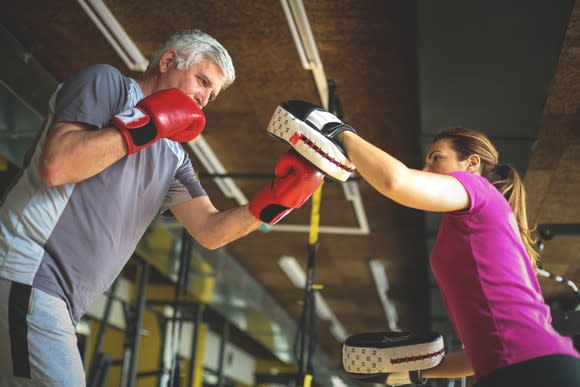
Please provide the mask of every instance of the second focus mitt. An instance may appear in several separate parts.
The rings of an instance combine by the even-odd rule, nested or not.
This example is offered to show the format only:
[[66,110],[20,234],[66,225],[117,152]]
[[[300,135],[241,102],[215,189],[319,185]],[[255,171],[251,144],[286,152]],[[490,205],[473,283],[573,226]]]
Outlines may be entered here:
[[434,332],[424,335],[416,335],[406,332],[374,332],[353,335],[347,338],[342,347],[342,356],[343,366],[346,372],[355,377],[366,379],[376,377],[380,378],[394,372],[410,372],[432,368],[441,362],[445,353],[443,340],[440,334]]

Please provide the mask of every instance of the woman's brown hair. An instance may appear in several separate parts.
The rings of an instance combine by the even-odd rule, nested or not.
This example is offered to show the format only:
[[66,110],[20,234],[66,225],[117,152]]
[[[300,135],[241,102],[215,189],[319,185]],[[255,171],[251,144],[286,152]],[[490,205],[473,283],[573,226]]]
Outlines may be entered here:
[[471,155],[478,155],[481,162],[481,174],[489,180],[507,200],[515,215],[524,246],[535,269],[536,268],[539,255],[535,248],[535,241],[531,234],[527,219],[525,202],[526,203],[525,189],[522,181],[518,173],[511,165],[499,163],[499,154],[492,142],[482,133],[474,130],[462,128],[451,128],[441,132],[434,138],[434,142],[441,139],[449,140],[451,146],[457,153],[460,161],[466,160]]

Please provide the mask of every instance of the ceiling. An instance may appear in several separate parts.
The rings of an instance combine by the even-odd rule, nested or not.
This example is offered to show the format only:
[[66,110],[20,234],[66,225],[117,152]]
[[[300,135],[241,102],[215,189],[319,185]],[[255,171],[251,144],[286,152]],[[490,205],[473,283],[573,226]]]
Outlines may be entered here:
[[[580,6],[577,2],[521,1],[508,6],[499,1],[465,5],[463,1],[305,0],[304,4],[327,78],[335,81],[346,121],[367,139],[413,167],[421,166],[422,152],[434,133],[442,127],[460,125],[482,129],[496,140],[501,152],[525,175],[531,220],[536,223],[580,223],[580,77]],[[203,136],[243,194],[249,198],[267,182],[277,157],[288,147],[264,133],[276,105],[289,98],[321,103],[311,72],[302,68],[280,1],[199,1],[107,0],[108,7],[146,57],[150,57],[167,36],[182,28],[198,28],[211,34],[228,48],[237,70],[237,81],[206,109],[207,125]],[[322,296],[348,333],[389,329],[368,265],[370,258],[384,263],[390,285],[388,296],[396,305],[400,328],[416,332],[434,328],[432,322],[446,320],[426,262],[437,219],[400,206],[384,198],[355,176],[371,232],[346,234],[320,232],[316,259],[316,281],[324,285]],[[55,84],[92,63],[110,63],[135,78],[76,1],[21,1],[0,4],[0,23],[28,54],[3,64],[2,80],[42,116],[46,108],[46,100]],[[300,318],[302,290],[295,288],[276,263],[282,255],[294,256],[306,268],[308,233],[258,230],[224,249],[296,322]],[[580,284],[580,235],[556,237],[545,244],[544,268]],[[320,212],[320,227],[360,227],[351,201],[346,199],[342,184],[329,182],[323,187]],[[225,196],[192,153],[193,164],[200,170],[202,181],[216,207],[224,210],[238,204]],[[566,285],[541,278],[546,300],[572,300],[574,295]],[[321,321],[321,349],[337,364],[340,345],[329,331],[329,323]],[[308,225],[311,218],[309,204],[285,217],[283,224]],[[36,73],[43,72],[43,82],[23,77],[20,67],[37,66]]]

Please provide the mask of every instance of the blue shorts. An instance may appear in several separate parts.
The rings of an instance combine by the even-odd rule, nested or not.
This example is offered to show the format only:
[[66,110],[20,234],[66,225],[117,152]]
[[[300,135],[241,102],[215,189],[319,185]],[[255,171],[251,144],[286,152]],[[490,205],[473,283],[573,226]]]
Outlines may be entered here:
[[86,385],[82,361],[78,350],[75,329],[68,310],[64,301],[30,286],[0,278],[0,344],[0,386],[42,386],[77,387]]

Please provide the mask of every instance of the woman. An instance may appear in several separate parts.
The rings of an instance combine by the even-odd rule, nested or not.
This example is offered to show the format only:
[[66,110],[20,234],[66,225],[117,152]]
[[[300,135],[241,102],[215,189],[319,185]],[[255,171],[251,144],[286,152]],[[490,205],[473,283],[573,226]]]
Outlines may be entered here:
[[497,386],[580,386],[580,354],[574,349],[570,338],[559,335],[552,327],[549,309],[543,299],[535,271],[537,257],[526,219],[524,186],[516,171],[508,165],[499,164],[498,152],[488,138],[479,132],[461,128],[445,130],[436,136],[427,155],[423,171],[408,168],[398,160],[369,143],[351,131],[344,131],[337,136],[347,151],[348,156],[364,179],[385,196],[405,206],[422,210],[445,213],[430,258],[430,263],[455,330],[464,346],[464,351],[448,354],[438,366],[423,372],[422,376],[428,378],[451,378],[475,375],[478,387]]

